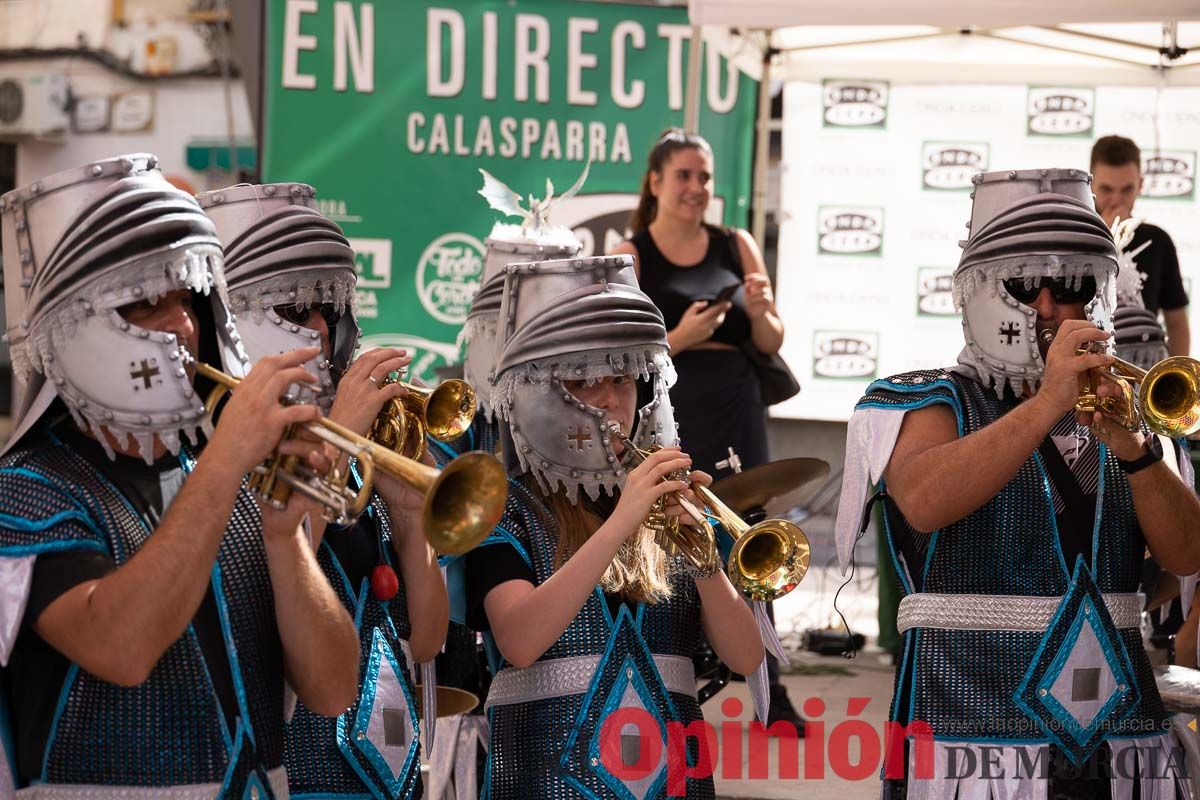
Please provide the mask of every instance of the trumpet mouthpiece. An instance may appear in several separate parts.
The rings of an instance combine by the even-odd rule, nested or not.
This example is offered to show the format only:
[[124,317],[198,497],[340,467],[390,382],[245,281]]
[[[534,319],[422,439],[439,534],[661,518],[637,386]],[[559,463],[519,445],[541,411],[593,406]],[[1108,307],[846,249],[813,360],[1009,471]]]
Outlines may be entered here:
[[1046,328],[1048,329],[1042,329],[1038,334],[1038,339],[1043,343],[1048,345],[1052,343],[1057,333],[1052,329]]

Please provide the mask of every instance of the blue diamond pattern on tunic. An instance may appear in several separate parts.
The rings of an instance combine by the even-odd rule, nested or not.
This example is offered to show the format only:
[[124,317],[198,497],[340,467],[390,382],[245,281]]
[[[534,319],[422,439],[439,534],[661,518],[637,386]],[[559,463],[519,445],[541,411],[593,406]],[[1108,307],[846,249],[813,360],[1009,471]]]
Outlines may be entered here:
[[242,795],[243,800],[268,800],[274,796],[264,785],[260,779],[259,774],[252,772],[248,777],[245,788]]
[[349,742],[361,752],[393,793],[399,792],[417,750],[415,746],[418,725],[414,702],[402,677],[402,671],[394,652],[380,629],[376,627],[374,634],[358,710],[348,734]]
[[[601,725],[594,733],[589,746],[589,763],[594,759],[600,762],[595,768],[605,782],[619,797],[640,800],[657,795],[666,777],[667,752],[666,722],[654,706],[652,695],[630,657],[626,657],[604,705],[606,719],[617,709],[634,709],[646,713],[638,715],[644,720],[652,720],[652,724],[627,722],[618,730],[610,728],[607,732]],[[620,776],[610,771],[606,765],[622,764],[638,775],[644,771],[643,764],[648,761],[649,770],[640,778],[626,772]],[[602,741],[602,734],[607,734],[610,741]]]
[[[643,800],[662,796],[667,776],[667,723],[680,719],[650,652],[626,606],[621,606],[605,651],[593,677],[560,762],[560,768],[570,783],[585,796],[592,796],[583,779],[586,772],[595,773],[621,800]],[[601,742],[605,719],[621,708],[640,709],[649,716],[639,714],[641,725],[628,724],[607,733],[613,741]],[[639,749],[643,760],[650,759],[648,772],[640,767],[624,781],[605,766],[624,763],[633,766]],[[628,737],[639,734],[640,742]],[[602,755],[602,743],[608,746]]]
[[1085,761],[1104,740],[1111,729],[1134,709],[1140,698],[1130,657],[1085,563],[1081,556],[1077,561],[1071,583],[1014,698],[1017,703],[1067,755],[1076,765]]

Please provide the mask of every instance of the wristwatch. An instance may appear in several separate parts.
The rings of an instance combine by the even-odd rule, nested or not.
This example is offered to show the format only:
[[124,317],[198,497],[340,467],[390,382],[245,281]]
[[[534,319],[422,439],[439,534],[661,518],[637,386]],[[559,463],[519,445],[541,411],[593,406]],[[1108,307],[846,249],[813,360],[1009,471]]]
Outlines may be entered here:
[[1163,457],[1163,449],[1158,436],[1154,434],[1148,434],[1144,443],[1146,452],[1135,460],[1127,461],[1118,458],[1117,462],[1122,471],[1127,475],[1135,473],[1161,461]]

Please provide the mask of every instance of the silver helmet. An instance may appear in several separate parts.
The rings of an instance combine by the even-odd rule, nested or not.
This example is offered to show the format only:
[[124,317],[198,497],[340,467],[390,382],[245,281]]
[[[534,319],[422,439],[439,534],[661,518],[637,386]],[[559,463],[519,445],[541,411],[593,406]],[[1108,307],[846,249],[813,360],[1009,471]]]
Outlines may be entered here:
[[[153,155],[135,154],[98,161],[50,176],[0,196],[0,229],[3,239],[6,309],[15,376],[19,386],[11,448],[36,422],[58,396],[80,426],[96,431],[103,427],[150,462],[156,435],[171,452],[178,452],[181,433],[195,440],[197,429],[207,428],[206,409],[182,366],[176,335],[141,328],[126,321],[119,309],[141,301],[154,302],[172,291],[188,289],[209,299],[194,307],[203,320],[200,358],[218,359],[226,372],[242,377],[249,366],[228,308],[220,244],[212,224],[192,198],[165,180]],[[97,439],[113,455],[105,436]]]
[[631,256],[606,256],[511,264],[506,269],[500,316],[502,343],[497,360],[492,399],[499,416],[507,423],[514,447],[505,450],[512,470],[531,473],[547,492],[562,486],[571,502],[576,502],[580,487],[593,499],[622,485],[626,474],[614,451],[606,426],[607,412],[579,401],[563,384],[563,380],[597,380],[605,377],[631,376],[646,382],[632,437],[639,447],[676,445],[678,438],[668,391],[675,380],[662,313],[638,287]]
[[1025,387],[1036,391],[1045,369],[1036,338],[1036,310],[1012,297],[1003,284],[1008,279],[1022,279],[1030,289],[1040,277],[1063,278],[1076,289],[1089,277],[1095,281],[1096,294],[1084,308],[1088,319],[1097,326],[1112,332],[1116,297],[1117,253],[1111,232],[1096,212],[1090,188],[1091,177],[1084,171],[1069,169],[1040,169],[979,174],[974,177],[973,204],[969,232],[954,278],[953,294],[956,307],[962,310],[966,346],[959,357],[959,363],[974,370],[982,382],[1001,396],[1007,387],[1019,396]]
[[1115,353],[1118,357],[1147,370],[1170,355],[1166,338],[1166,334],[1155,313],[1136,305],[1118,305],[1114,317],[1114,340]]
[[465,345],[463,368],[464,379],[476,392],[479,412],[491,420],[496,417],[491,401],[491,384],[498,345],[497,326],[505,277],[504,268],[511,263],[569,258],[578,254],[581,246],[570,230],[562,226],[527,230],[515,225],[496,223],[485,241],[486,253],[481,287],[472,302],[462,334]]
[[302,309],[329,303],[339,316],[330,333],[332,353],[328,360],[320,354],[304,366],[319,377],[314,399],[308,386],[292,387],[298,397],[311,399],[327,411],[334,397],[336,379],[350,364],[361,333],[354,312],[356,276],[353,251],[339,226],[316,210],[314,188],[300,182],[256,185],[242,184],[197,195],[201,206],[215,224],[225,252],[225,271],[228,279],[231,307],[240,317],[240,330],[248,353],[253,363],[265,356],[321,344],[319,333],[282,317],[280,307]]

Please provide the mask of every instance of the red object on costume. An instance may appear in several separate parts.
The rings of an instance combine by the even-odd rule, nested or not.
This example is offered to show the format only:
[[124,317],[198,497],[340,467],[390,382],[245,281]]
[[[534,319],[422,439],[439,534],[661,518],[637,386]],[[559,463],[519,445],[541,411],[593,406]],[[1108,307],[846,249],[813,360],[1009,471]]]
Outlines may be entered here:
[[392,567],[386,564],[379,564],[372,570],[371,579],[371,586],[373,594],[381,601],[388,601],[395,597],[399,589],[399,582],[396,573]]

